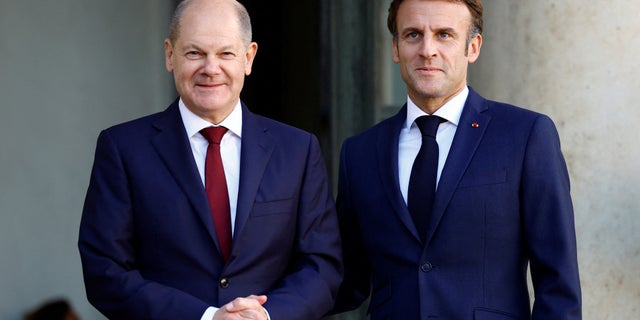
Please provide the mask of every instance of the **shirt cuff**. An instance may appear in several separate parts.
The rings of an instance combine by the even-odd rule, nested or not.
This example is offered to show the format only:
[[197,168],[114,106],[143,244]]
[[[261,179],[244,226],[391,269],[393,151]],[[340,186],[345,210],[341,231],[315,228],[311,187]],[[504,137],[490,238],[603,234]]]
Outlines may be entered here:
[[[210,307],[206,309],[205,312],[201,318],[201,320],[212,320],[215,314],[219,309],[220,308]],[[271,320],[270,314],[266,308],[263,308],[264,311],[267,317],[267,320]]]
[[219,309],[220,308],[210,307],[206,309],[202,317],[201,316],[201,320],[212,320],[215,314]]

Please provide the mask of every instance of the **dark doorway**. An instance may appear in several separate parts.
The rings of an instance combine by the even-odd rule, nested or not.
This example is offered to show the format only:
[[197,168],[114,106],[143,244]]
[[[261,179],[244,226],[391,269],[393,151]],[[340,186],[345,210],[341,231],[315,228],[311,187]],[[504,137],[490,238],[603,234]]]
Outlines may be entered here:
[[327,151],[331,149],[326,144],[329,140],[328,78],[329,74],[327,49],[328,38],[322,13],[326,11],[325,0],[286,0],[282,1],[242,0],[252,19],[254,41],[258,43],[258,52],[251,75],[246,80],[242,98],[252,111],[312,132],[318,136]]

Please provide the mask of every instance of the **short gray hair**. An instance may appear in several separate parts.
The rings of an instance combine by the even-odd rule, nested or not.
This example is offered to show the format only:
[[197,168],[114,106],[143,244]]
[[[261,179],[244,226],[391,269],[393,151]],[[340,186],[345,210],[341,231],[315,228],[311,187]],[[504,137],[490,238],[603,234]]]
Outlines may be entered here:
[[[239,2],[235,1],[234,5],[240,26],[241,35],[244,45],[248,47],[252,40],[252,29],[250,17],[245,7]],[[175,10],[170,22],[170,31],[169,38],[171,43],[175,44],[179,36],[180,30],[180,24],[184,11],[192,0],[184,0],[179,3]]]

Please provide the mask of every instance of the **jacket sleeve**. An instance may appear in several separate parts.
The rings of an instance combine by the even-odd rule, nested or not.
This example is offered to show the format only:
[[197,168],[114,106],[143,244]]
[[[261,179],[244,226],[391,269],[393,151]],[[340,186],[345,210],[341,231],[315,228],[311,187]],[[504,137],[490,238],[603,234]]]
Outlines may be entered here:
[[557,131],[550,118],[541,115],[534,124],[527,144],[522,183],[522,212],[527,245],[530,258],[530,266],[535,295],[532,315],[532,319],[581,319],[581,294],[578,269],[574,219],[570,190],[569,176],[561,150]]
[[366,255],[366,250],[363,244],[358,221],[351,202],[349,172],[348,163],[354,163],[348,161],[349,142],[348,138],[343,145],[340,158],[338,189],[337,199],[336,203],[343,246],[343,251],[345,271],[345,275],[344,280],[340,288],[335,306],[332,313],[340,313],[356,309],[369,297],[371,272],[369,259]]
[[309,134],[309,145],[304,173],[302,179],[297,216],[296,238],[288,272],[274,289],[267,293],[268,301],[264,306],[273,320],[320,319],[332,308],[338,288],[342,279],[342,260],[340,240],[334,200],[326,169],[317,139]]
[[79,235],[79,250],[81,255],[86,291],[89,301],[109,319],[200,319],[208,305],[204,302],[186,293],[162,284],[145,279],[139,270],[139,261],[136,261],[133,219],[132,191],[118,149],[109,137],[108,131],[103,131],[98,138],[94,164],[84,206]]

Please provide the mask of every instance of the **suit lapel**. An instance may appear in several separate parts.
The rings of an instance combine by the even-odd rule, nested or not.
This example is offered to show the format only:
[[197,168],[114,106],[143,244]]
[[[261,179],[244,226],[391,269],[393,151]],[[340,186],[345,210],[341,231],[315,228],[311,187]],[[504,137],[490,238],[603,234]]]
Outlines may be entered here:
[[217,238],[213,227],[211,215],[205,192],[194,160],[189,141],[184,128],[176,100],[167,110],[162,113],[160,118],[153,125],[158,131],[157,135],[152,138],[152,143],[158,153],[170,172],[189,200],[213,241],[217,244]]
[[470,91],[455,134],[453,142],[442,173],[434,202],[434,205],[428,228],[426,247],[430,242],[439,223],[460,181],[479,145],[489,124],[491,117],[483,113],[487,108],[485,102],[487,102],[470,88]]
[[377,155],[380,174],[383,186],[389,201],[402,222],[410,233],[419,241],[421,241],[416,227],[412,219],[400,190],[399,186],[398,171],[398,152],[399,136],[406,119],[406,104],[397,114],[380,125],[386,126],[378,130],[377,143]]
[[250,112],[247,107],[243,104],[242,144],[241,148],[240,171],[240,176],[236,216],[234,237],[240,235],[255,201],[256,195],[268,162],[275,147],[275,142],[262,122],[259,117]]

